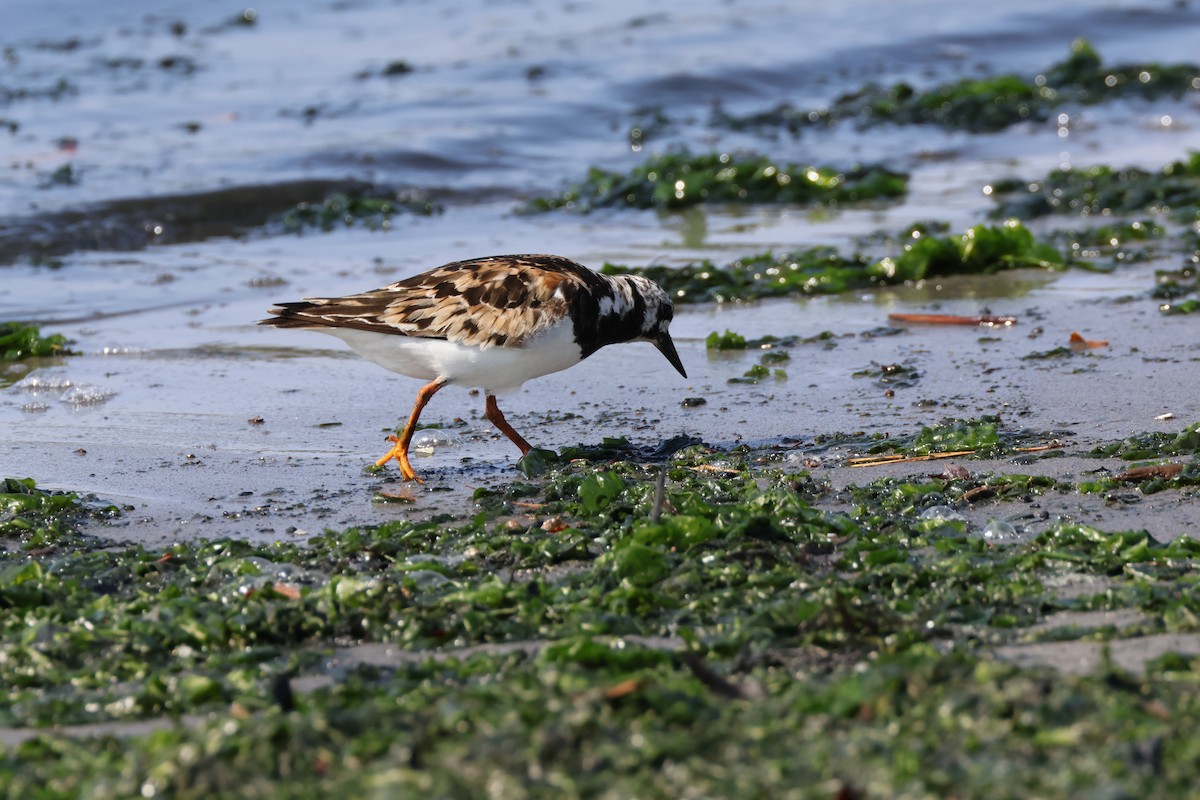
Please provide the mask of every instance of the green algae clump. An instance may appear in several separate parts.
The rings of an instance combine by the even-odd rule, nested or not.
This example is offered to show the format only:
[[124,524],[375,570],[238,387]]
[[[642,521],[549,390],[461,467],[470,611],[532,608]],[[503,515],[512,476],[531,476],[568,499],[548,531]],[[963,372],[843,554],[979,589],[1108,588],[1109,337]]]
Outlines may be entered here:
[[442,211],[441,205],[421,195],[394,192],[382,187],[365,188],[334,192],[318,203],[303,202],[277,216],[277,222],[286,233],[300,233],[306,230],[318,230],[326,232],[345,227],[363,226],[371,230],[385,230],[391,227],[393,218],[399,214],[434,215]]
[[779,256],[769,252],[745,257],[721,267],[708,261],[677,267],[658,265],[636,268],[607,264],[601,270],[607,274],[636,274],[655,280],[678,302],[731,302],[792,295],[834,294],[853,289],[917,281],[936,276],[989,273],[1018,268],[1065,269],[1069,260],[1056,248],[1039,240],[1017,220],[1009,220],[998,226],[976,225],[960,235],[944,236],[919,235],[914,230],[899,255],[872,261],[863,255],[843,256],[831,247],[815,247]]
[[821,203],[830,205],[900,198],[906,193],[907,175],[877,165],[869,166],[857,165],[843,170],[827,166],[810,166],[777,162],[765,156],[718,153],[694,155],[685,150],[655,156],[624,174],[592,167],[585,180],[560,194],[531,200],[527,209],[538,212],[564,208],[580,211],[612,207],[677,209],[704,203],[810,204]]
[[929,277],[957,274],[985,274],[1023,267],[1057,270],[1067,267],[1067,261],[1063,254],[1051,245],[1039,242],[1027,228],[1015,219],[1009,219],[999,226],[975,225],[959,236],[941,237],[922,236],[906,246],[903,253],[895,259],[886,258],[869,268],[870,274],[889,283],[920,280]]
[[[605,464],[562,460],[538,480],[481,487],[466,518],[390,523],[321,533],[303,544],[200,540],[157,549],[79,538],[45,551],[0,551],[1,722],[12,736],[0,744],[0,782],[15,796],[165,796],[530,796],[673,796],[683,793],[779,795],[800,784],[820,792],[975,796],[1003,789],[1027,796],[1062,796],[1084,787],[1115,795],[1186,794],[1194,783],[1197,658],[1170,651],[1131,674],[1106,661],[1072,675],[1004,657],[1004,646],[1135,647],[1149,635],[1194,633],[1200,544],[1184,536],[1163,544],[1142,531],[1109,532],[1060,521],[1002,543],[924,517],[933,507],[995,504],[1071,490],[1052,478],[1010,474],[891,477],[838,489],[835,508],[813,502],[828,493],[802,473],[750,466],[744,452],[686,448],[659,465],[609,460],[615,442],[600,448]],[[949,421],[915,437],[935,446],[987,443],[992,422]],[[1127,620],[1090,628],[1050,624],[1065,611]],[[27,496],[32,484],[19,480],[6,494]],[[1145,742],[1161,769],[1143,765]]]
[[1147,459],[1171,455],[1183,455],[1200,453],[1200,421],[1190,425],[1177,433],[1161,432],[1149,432],[1132,435],[1118,442],[1110,443],[1093,449],[1089,454],[1098,457],[1116,457],[1128,460]]
[[1128,63],[1105,68],[1098,53],[1086,40],[1075,40],[1067,58],[1037,75],[1024,76],[1012,74],[980,78],[966,78],[922,91],[905,82],[887,86],[870,84],[836,99],[828,108],[804,110],[785,103],[764,111],[738,117],[717,109],[711,124],[734,130],[757,130],[782,128],[794,134],[811,127],[832,125],[847,119],[863,126],[929,124],[979,133],[999,131],[1024,121],[1046,122],[1055,111],[1069,104],[1092,105],[1124,98],[1158,99],[1164,97],[1178,98],[1200,89],[1200,66],[1193,64]]
[[1146,213],[1169,213],[1179,221],[1187,223],[1200,218],[1200,152],[1192,152],[1186,158],[1171,163],[1154,172],[1133,167],[1117,169],[1107,165],[1052,170],[1042,180],[1031,182],[1007,181],[997,185],[995,195],[999,202],[992,216],[1030,219],[1052,214],[1073,214],[1085,216]]
[[16,361],[28,358],[47,357],[70,353],[66,348],[67,341],[60,333],[43,337],[38,327],[17,322],[0,322],[0,361]]

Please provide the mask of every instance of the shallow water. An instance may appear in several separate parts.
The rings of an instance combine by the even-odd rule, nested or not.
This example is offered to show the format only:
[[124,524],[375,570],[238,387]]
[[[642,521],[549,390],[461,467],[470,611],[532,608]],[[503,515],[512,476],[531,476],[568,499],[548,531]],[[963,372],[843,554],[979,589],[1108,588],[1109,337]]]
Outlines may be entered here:
[[[20,384],[25,368],[0,372],[0,471],[130,504],[129,534],[149,539],[232,533],[276,538],[319,527],[369,523],[414,511],[371,502],[384,480],[361,472],[384,449],[384,434],[405,417],[418,384],[357,360],[333,338],[253,326],[274,301],[365,290],[450,260],[502,252],[555,252],[589,263],[683,263],[828,242],[852,251],[859,237],[935,218],[958,230],[981,221],[991,205],[981,188],[1010,174],[1034,177],[1061,163],[1160,166],[1198,145],[1198,99],[1074,108],[1065,138],[1054,121],[982,136],[921,127],[838,128],[791,137],[727,133],[706,124],[715,101],[731,113],[826,103],[868,81],[938,84],[964,74],[1033,73],[1063,58],[1073,38],[1087,36],[1106,60],[1200,61],[1200,12],[1174,3],[890,3],[867,0],[837,4],[748,2],[562,4],[535,2],[413,2],[265,3],[250,26],[196,4],[9,0],[0,39],[7,56],[1,93],[0,134],[0,253],[0,319],[30,320],[71,337],[82,354],[33,373],[91,387],[95,402],[76,404]],[[673,329],[691,378],[684,383],[647,344],[604,350],[580,367],[533,382],[503,405],[511,421],[536,444],[555,448],[617,434],[645,444],[687,432],[715,445],[778,443],[842,431],[909,431],[944,417],[1002,413],[1013,426],[1074,433],[1081,443],[1147,430],[1175,430],[1197,417],[1195,321],[1160,317],[1146,295],[1156,263],[1113,273],[1015,274],[827,298],[679,308]],[[678,214],[623,211],[525,216],[514,211],[523,200],[580,179],[591,164],[621,171],[675,144],[701,150],[749,148],[803,164],[878,161],[913,173],[903,204],[841,211],[783,208],[701,208]],[[442,202],[443,214],[395,216],[391,229],[288,235],[250,221],[273,198],[290,197],[299,181],[367,181],[415,191]],[[438,395],[426,421],[465,420],[456,442],[415,460],[431,491],[510,478],[516,452],[481,419],[482,399],[454,389]],[[757,356],[706,353],[703,338],[726,327],[751,335],[834,333],[836,346],[797,345],[785,381],[732,386]],[[913,328],[893,336],[863,336],[887,323],[887,312],[1014,313],[1022,322],[1010,331]],[[197,226],[182,225],[178,198],[246,186],[238,213]],[[924,373],[919,385],[891,396],[853,371],[907,361]],[[1023,356],[1063,345],[1072,330],[1110,341],[1108,349],[1062,361],[1024,361]],[[635,152],[627,133],[659,112],[670,120]],[[464,501],[460,493],[426,491],[416,514]],[[62,245],[48,266],[31,260],[49,242]],[[381,70],[402,59],[413,71],[387,78]],[[69,163],[75,183],[54,182],[54,172]],[[708,400],[699,409],[680,406],[694,395]]]

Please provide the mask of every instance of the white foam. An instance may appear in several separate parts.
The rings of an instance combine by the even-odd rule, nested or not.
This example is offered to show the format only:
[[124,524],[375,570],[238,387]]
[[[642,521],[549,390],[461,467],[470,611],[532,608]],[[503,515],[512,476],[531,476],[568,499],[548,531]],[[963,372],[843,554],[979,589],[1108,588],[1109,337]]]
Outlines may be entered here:
[[12,389],[34,393],[61,393],[71,388],[76,384],[61,374],[31,374],[14,384]]
[[76,385],[64,392],[60,399],[62,403],[75,407],[81,407],[98,405],[104,403],[116,394],[115,390],[105,387],[94,385]]

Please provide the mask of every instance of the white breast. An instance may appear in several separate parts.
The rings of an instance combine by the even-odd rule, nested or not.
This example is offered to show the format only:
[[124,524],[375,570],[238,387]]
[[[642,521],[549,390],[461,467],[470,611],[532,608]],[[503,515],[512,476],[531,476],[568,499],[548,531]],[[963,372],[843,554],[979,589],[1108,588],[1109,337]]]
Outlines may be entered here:
[[360,355],[394,372],[427,381],[443,378],[449,383],[480,388],[492,393],[515,389],[529,379],[565,369],[581,361],[581,350],[574,340],[572,326],[569,320],[564,320],[520,347],[491,347],[484,349],[437,339],[378,333],[348,328],[318,328],[341,339]]

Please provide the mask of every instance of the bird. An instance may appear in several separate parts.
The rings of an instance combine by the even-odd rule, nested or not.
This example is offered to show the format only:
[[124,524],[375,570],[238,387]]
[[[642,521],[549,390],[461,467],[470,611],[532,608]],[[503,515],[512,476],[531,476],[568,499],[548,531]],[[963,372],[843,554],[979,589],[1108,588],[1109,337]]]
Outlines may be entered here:
[[375,464],[381,468],[394,458],[404,480],[422,482],[412,467],[407,453],[422,411],[438,391],[449,384],[481,389],[485,395],[485,417],[526,455],[533,447],[508,423],[497,404],[496,393],[518,389],[525,381],[573,366],[609,344],[649,341],[686,380],[687,374],[668,329],[675,313],[670,297],[657,283],[638,275],[604,275],[565,257],[543,254],[491,256],[448,263],[376,290],[340,297],[308,299],[277,304],[259,324],[278,328],[315,330],[338,337],[361,356],[393,372],[426,381],[399,436],[388,437],[393,446]]

